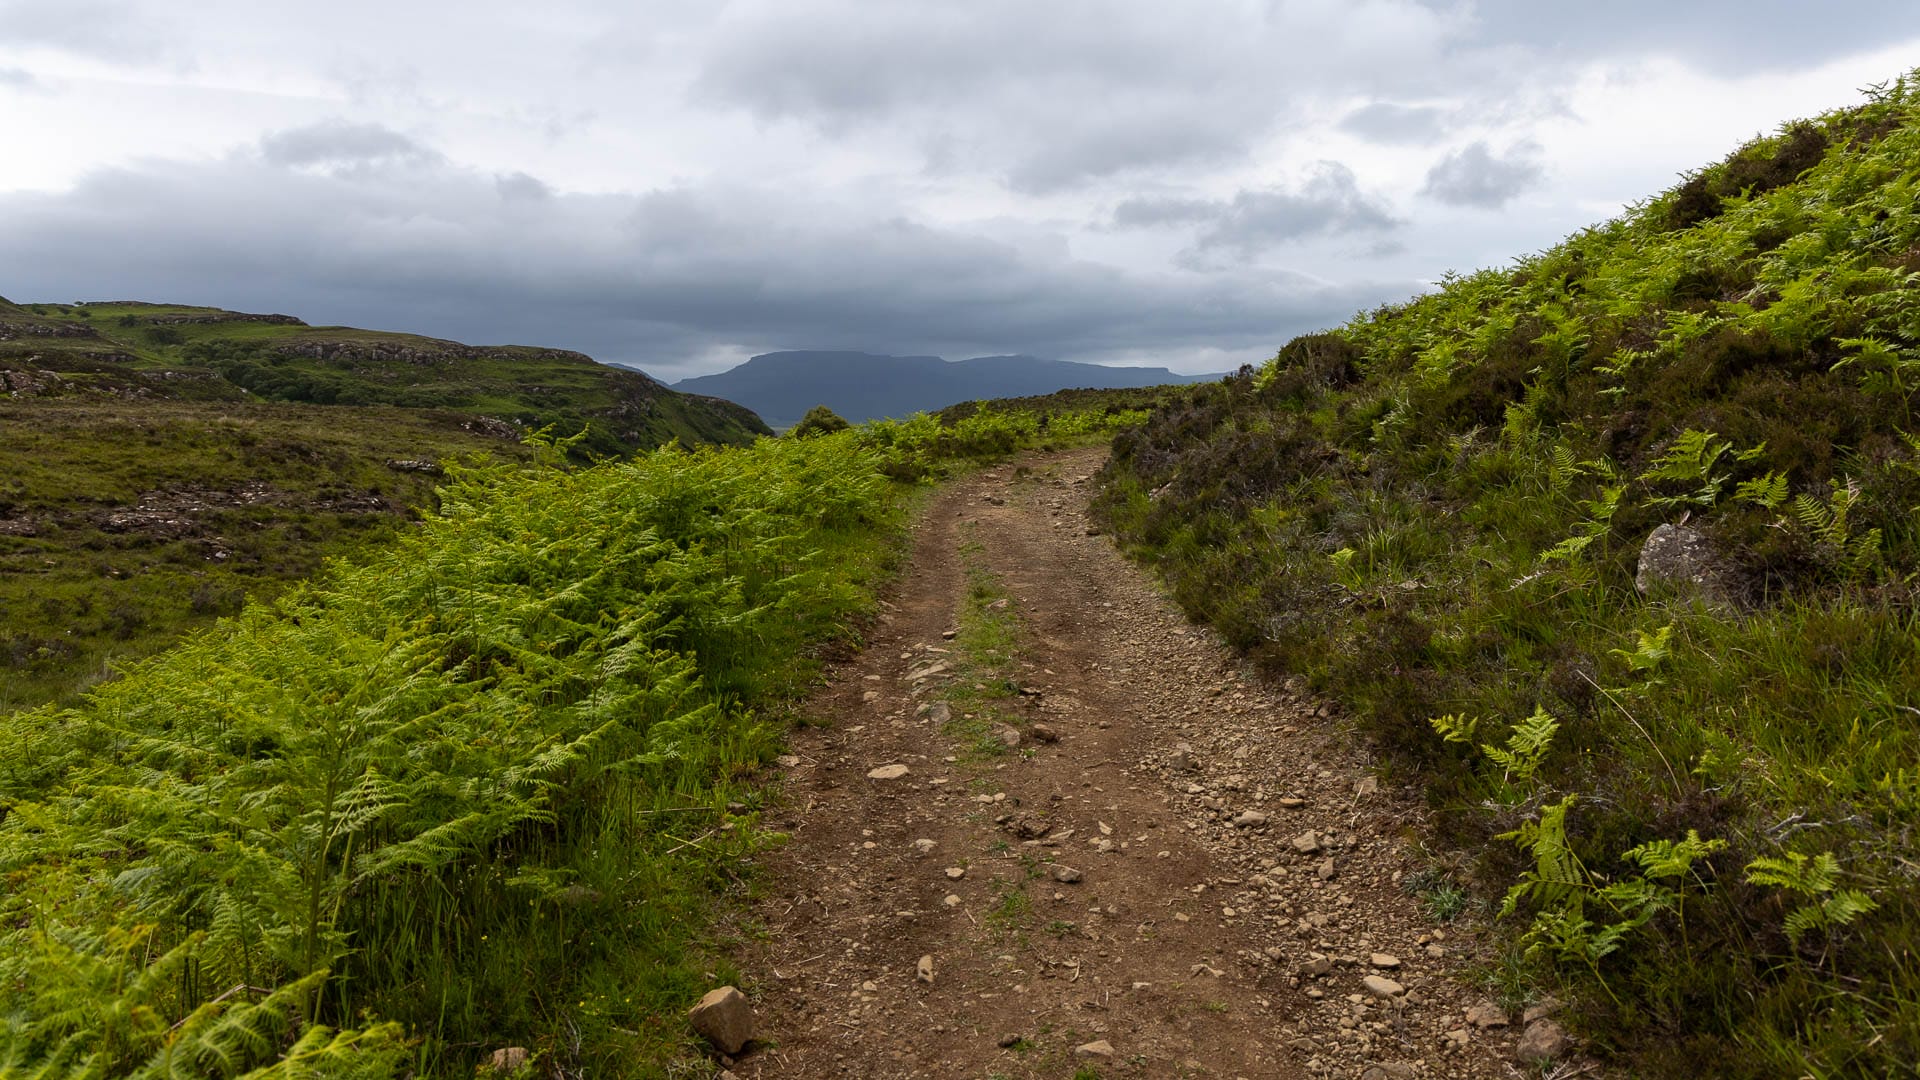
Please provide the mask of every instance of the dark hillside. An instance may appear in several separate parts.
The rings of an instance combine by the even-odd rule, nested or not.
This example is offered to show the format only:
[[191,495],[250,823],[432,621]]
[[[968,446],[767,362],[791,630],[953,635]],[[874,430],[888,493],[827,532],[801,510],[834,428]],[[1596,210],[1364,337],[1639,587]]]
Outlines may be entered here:
[[1920,1054],[1920,884],[1913,831],[1920,822],[1920,651],[1914,589],[1920,569],[1920,209],[1920,90],[1910,78],[1873,92],[1864,106],[1784,127],[1630,211],[1508,268],[1448,278],[1437,292],[1289,343],[1264,369],[1189,391],[1116,443],[1103,512],[1135,553],[1157,566],[1185,605],[1270,669],[1301,675],[1344,702],[1396,770],[1427,785],[1446,835],[1477,857],[1470,867],[1437,865],[1427,889],[1468,874],[1492,897],[1511,887],[1514,968],[1503,985],[1517,996],[1522,973],[1583,1001],[1578,1025],[1598,1049],[1625,1055],[1639,1074],[1748,1077],[1909,1075]]

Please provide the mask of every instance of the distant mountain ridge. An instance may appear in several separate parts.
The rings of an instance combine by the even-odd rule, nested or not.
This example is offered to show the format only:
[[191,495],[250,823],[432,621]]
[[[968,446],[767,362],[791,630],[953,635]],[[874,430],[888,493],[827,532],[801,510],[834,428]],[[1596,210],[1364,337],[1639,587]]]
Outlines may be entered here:
[[824,404],[851,422],[931,411],[970,400],[1038,396],[1065,389],[1111,389],[1210,381],[1219,375],[1181,375],[1164,368],[1122,368],[1017,355],[949,361],[937,356],[898,356],[852,351],[785,351],[758,355],[726,372],[685,379],[671,385],[677,391],[721,397],[752,409],[777,430],[793,425],[811,406]]

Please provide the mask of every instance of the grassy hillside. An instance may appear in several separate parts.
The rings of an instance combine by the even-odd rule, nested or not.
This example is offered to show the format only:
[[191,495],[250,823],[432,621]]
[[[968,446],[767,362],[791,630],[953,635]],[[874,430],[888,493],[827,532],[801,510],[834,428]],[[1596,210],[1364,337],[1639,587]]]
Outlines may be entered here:
[[[1300,674],[1345,703],[1394,771],[1426,784],[1447,837],[1473,857],[1421,880],[1473,875],[1494,901],[1508,890],[1514,965],[1492,981],[1543,980],[1579,997],[1584,1034],[1646,1075],[1775,1076],[1909,1076],[1920,1051],[1920,899],[1920,640],[1914,589],[1920,566],[1920,206],[1920,87],[1908,79],[1874,92],[1863,106],[1783,127],[1621,216],[1506,268],[1450,278],[1434,293],[1288,344],[1267,367],[1187,393],[1116,444],[1101,508],[1132,550],[1158,567],[1186,607],[1273,670]],[[1642,574],[1642,551],[1656,532],[1671,568]]]
[[[672,448],[579,470],[564,469],[556,447],[534,465],[452,470],[438,511],[400,541],[224,622],[96,690],[75,707],[0,714],[0,1015],[0,1071],[8,1075],[174,1077],[472,1077],[498,1047],[532,1051],[531,1076],[707,1076],[684,1012],[703,990],[736,977],[699,937],[713,905],[747,889],[745,855],[780,838],[759,828],[755,769],[777,749],[780,708],[805,686],[821,653],[850,641],[903,531],[914,489],[887,476],[932,474],[1034,437],[1035,418],[987,413],[945,426],[928,419],[694,453]],[[1049,436],[1097,437],[1120,421],[1103,413],[1055,417]]]
[[638,373],[599,365],[578,354],[533,349],[474,348],[427,338],[305,325],[292,317],[151,304],[21,305],[0,302],[0,525],[0,711],[54,700],[97,681],[116,663],[150,654],[189,629],[238,610],[244,595],[270,593],[317,570],[323,559],[392,540],[432,501],[442,462],[478,455],[523,459],[523,432],[549,423],[562,433],[590,429],[575,456],[616,455],[678,439],[689,445],[744,442],[767,429],[739,406],[680,395]]
[[381,405],[462,411],[532,429],[551,425],[563,437],[590,429],[582,450],[608,455],[658,446],[677,438],[688,444],[742,444],[769,431],[748,411],[727,401],[676,393],[637,370],[598,364],[579,353],[526,347],[477,347],[433,338],[339,327],[310,327],[292,316],[243,314],[215,309],[128,302],[75,305],[33,304],[0,311],[0,363],[17,394],[213,401],[267,400],[334,405]]

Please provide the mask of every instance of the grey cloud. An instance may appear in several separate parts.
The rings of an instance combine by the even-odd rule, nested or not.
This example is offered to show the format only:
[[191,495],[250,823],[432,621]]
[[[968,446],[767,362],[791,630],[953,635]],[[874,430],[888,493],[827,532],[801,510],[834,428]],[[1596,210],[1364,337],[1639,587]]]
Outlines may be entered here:
[[328,166],[354,167],[383,162],[430,163],[440,160],[437,153],[405,135],[377,124],[359,124],[340,121],[327,121],[270,134],[260,140],[261,155],[270,164],[292,167]]
[[151,60],[171,52],[174,41],[168,30],[137,4],[121,0],[0,0],[0,42],[15,46],[40,46],[111,61]]
[[1429,170],[1421,193],[1450,205],[1497,209],[1542,181],[1546,172],[1538,160],[1538,147],[1526,142],[1510,148],[1504,157],[1496,156],[1485,141],[1477,141],[1444,157]]
[[1450,21],[1410,0],[1362,0],[1338,6],[1279,0],[1263,7],[1175,5],[1076,0],[1037,5],[1016,0],[981,0],[963,5],[917,0],[875,5],[836,0],[731,5],[690,93],[697,102],[747,111],[764,121],[808,123],[831,135],[878,130],[921,145],[930,167],[998,176],[1020,191],[1051,191],[1115,175],[1243,160],[1265,137],[1291,123],[1290,106],[1357,78],[1370,86],[1413,92],[1433,86]]
[[40,89],[40,83],[32,73],[23,69],[8,67],[0,67],[0,87],[9,88],[23,91]]
[[1612,0],[1603,4],[1542,3],[1538,0],[1440,0],[1436,8],[1470,16],[1473,36],[1488,45],[1514,44],[1540,52],[1572,57],[1669,55],[1718,74],[1750,74],[1754,71],[1810,67],[1823,61],[1920,37],[1920,7],[1909,0],[1848,0],[1813,4],[1800,0],[1750,0],[1737,6],[1664,0]]
[[906,220],[875,218],[837,204],[808,203],[768,189],[669,190],[640,195],[551,194],[543,198],[504,198],[501,179],[441,164],[405,172],[288,170],[248,154],[217,162],[155,164],[94,174],[69,192],[0,194],[0,244],[17,276],[0,284],[8,296],[120,295],[299,313],[314,321],[410,330],[474,341],[517,341],[578,348],[597,356],[681,375],[685,358],[784,347],[862,347],[961,355],[1022,352],[1089,358],[1131,350],[1270,349],[1295,333],[1337,322],[1383,295],[1411,293],[1411,284],[1335,286],[1284,272],[1253,271],[1231,276],[1130,272]]
[[1321,162],[1306,182],[1295,189],[1274,188],[1240,191],[1230,199],[1216,200],[1170,197],[1145,197],[1125,200],[1113,209],[1112,225],[1123,228],[1201,225],[1183,261],[1190,266],[1205,267],[1224,257],[1246,263],[1281,245],[1308,238],[1393,230],[1404,224],[1382,201],[1362,191],[1352,170],[1337,162]]
[[1375,142],[1387,144],[1429,144],[1444,136],[1449,111],[1435,106],[1411,106],[1385,102],[1374,102],[1350,112],[1338,123],[1341,129]]
[[550,198],[553,194],[552,189],[543,181],[524,172],[518,172],[494,178],[496,189],[504,200],[538,201]]

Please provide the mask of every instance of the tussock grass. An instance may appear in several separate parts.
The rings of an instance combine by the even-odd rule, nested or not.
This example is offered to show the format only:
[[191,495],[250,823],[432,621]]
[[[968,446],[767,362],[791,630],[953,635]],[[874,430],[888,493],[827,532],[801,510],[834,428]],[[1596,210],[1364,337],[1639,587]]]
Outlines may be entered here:
[[[1268,366],[1186,394],[1116,441],[1098,509],[1134,554],[1157,567],[1185,608],[1263,664],[1343,698],[1394,768],[1424,781],[1448,839],[1478,854],[1478,885],[1495,897],[1518,881],[1510,923],[1531,977],[1581,997],[1583,1030],[1645,1075],[1693,1075],[1704,1060],[1728,1077],[1891,1075],[1920,1060],[1920,988],[1913,959],[1920,914],[1913,831],[1920,811],[1920,648],[1913,587],[1920,570],[1920,444],[1912,421],[1920,370],[1919,84],[1909,78],[1875,90],[1863,106],[1787,127],[1640,206],[1508,268],[1449,277],[1437,292],[1289,343]],[[1663,522],[1700,530],[1717,554],[1714,590],[1635,586],[1641,543]]]

